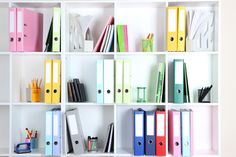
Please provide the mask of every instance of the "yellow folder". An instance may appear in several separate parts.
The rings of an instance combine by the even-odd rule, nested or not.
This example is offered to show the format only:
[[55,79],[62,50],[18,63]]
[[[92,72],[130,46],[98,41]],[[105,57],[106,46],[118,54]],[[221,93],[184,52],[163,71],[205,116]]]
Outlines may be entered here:
[[52,81],[53,79],[52,84],[52,103],[55,104],[60,103],[61,93],[61,61],[59,60],[53,60],[53,77]]
[[52,51],[55,52],[60,52],[61,44],[61,12],[60,8],[53,8],[53,43],[52,41],[53,45]]
[[178,7],[168,7],[167,10],[167,51],[177,51],[177,31],[178,29],[177,30],[178,24],[177,26],[178,22],[177,24],[178,16]]
[[45,75],[44,73],[45,78],[45,82],[44,84],[45,86],[44,91],[45,89],[44,93],[45,93],[44,95],[45,103],[49,103],[48,104],[52,103],[52,60],[46,60],[45,63]]
[[186,7],[179,7],[178,10],[178,47],[177,51],[185,51],[186,39]]

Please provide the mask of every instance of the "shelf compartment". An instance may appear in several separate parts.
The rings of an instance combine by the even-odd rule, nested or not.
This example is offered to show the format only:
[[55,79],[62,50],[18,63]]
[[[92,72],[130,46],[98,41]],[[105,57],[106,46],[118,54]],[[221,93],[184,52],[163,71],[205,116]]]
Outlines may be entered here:
[[1,125],[0,134],[0,156],[7,156],[8,153],[9,155],[9,141],[10,137],[9,135],[10,129],[9,131],[10,127],[10,111],[9,106],[0,106],[0,127]]
[[10,57],[7,55],[0,55],[0,71],[1,75],[0,80],[0,103],[3,102],[3,103],[5,102],[9,102],[10,100],[10,89],[9,91],[10,87]]

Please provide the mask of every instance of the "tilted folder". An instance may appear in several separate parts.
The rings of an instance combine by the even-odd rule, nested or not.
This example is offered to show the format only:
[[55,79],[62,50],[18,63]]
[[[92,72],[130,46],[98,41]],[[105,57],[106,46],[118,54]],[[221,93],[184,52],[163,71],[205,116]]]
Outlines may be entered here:
[[115,102],[118,103],[122,103],[123,87],[122,88],[123,84],[123,60],[116,60],[115,63]]
[[9,11],[9,19],[10,17],[9,22],[9,42],[10,40],[9,45],[9,50],[13,52],[18,50],[16,48],[17,42],[17,38],[16,34],[17,30],[17,9],[15,8],[10,8]]
[[61,9],[59,8],[53,8],[53,37],[52,41],[53,39],[52,44],[53,44],[52,51],[55,52],[60,52],[61,48]]
[[52,127],[54,126],[52,126],[53,120],[53,112],[51,111],[46,111],[46,124],[45,128],[46,132],[46,136],[45,151],[45,155],[53,155],[53,131]]
[[140,109],[136,110],[133,111],[134,117],[134,155],[144,155],[144,137],[145,139],[144,134],[144,110]]
[[61,61],[59,60],[54,60],[52,61],[53,63],[53,75],[52,90],[52,103],[55,104],[60,103],[61,93],[61,89],[60,91],[61,87]]
[[130,103],[131,99],[131,61],[129,60],[124,60],[123,67],[123,103]]
[[104,103],[114,103],[114,60],[110,59],[105,59],[104,62]]
[[36,12],[29,9],[23,8],[17,8],[17,51],[20,52],[42,52],[43,31],[43,14],[41,13]]
[[191,156],[191,149],[190,147],[191,143],[190,139],[191,141],[191,136],[189,135],[191,135],[190,131],[191,133],[191,128],[190,124],[191,126],[190,119],[190,112],[187,110],[181,110],[181,134],[182,150],[182,156]]
[[104,103],[104,88],[103,90],[104,86],[103,81],[104,81],[104,77],[103,68],[104,70],[103,64],[103,60],[97,60],[97,71],[96,69],[97,77],[97,93],[96,91],[97,95],[97,103],[102,104]]
[[177,24],[178,16],[178,7],[168,7],[167,10],[167,51],[177,51],[177,35],[178,37],[177,32],[178,29],[177,28],[178,22]]
[[184,60],[182,59],[174,59],[174,103],[182,103],[185,101],[183,100],[184,94],[184,70],[183,72],[184,68]]
[[52,60],[46,60],[45,63],[45,75],[44,73],[45,79],[45,89],[44,93],[45,103],[50,104],[52,103],[52,75],[53,71],[52,66]]
[[186,7],[179,7],[178,10],[178,47],[177,51],[185,51],[186,45]]
[[145,131],[145,155],[155,155],[156,153],[156,148],[155,131],[155,111],[146,111],[145,114],[145,126],[146,124]]
[[156,155],[159,156],[166,156],[166,115],[165,110],[157,110],[155,114],[156,114]]
[[56,156],[60,156],[61,154],[61,111],[59,110],[53,110],[53,130],[52,128],[53,132],[53,155]]
[[158,73],[158,77],[157,88],[156,101],[157,103],[161,103],[163,99],[164,94],[165,96],[164,91],[164,84],[165,80],[164,82],[165,76],[165,63],[159,63]]

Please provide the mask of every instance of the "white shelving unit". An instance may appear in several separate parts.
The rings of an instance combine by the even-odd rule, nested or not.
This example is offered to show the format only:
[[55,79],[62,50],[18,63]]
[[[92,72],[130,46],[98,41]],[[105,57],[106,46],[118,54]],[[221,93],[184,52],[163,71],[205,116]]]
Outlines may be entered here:
[[[23,2],[20,0],[5,0],[0,2],[0,13],[1,21],[0,30],[1,34],[0,39],[0,150],[0,156],[8,157],[27,156],[44,156],[45,118],[45,111],[55,108],[60,108],[63,116],[67,109],[78,108],[82,122],[82,126],[86,139],[88,135],[93,136],[98,136],[99,140],[98,146],[100,151],[93,153],[86,153],[79,156],[133,156],[133,120],[132,109],[142,108],[145,110],[152,110],[158,108],[165,108],[166,111],[170,109],[191,108],[194,113],[194,156],[199,157],[221,157],[220,142],[220,84],[219,86],[220,64],[220,0],[115,0],[74,0],[70,1],[64,0],[26,0]],[[187,8],[207,8],[215,11],[215,44],[214,51],[208,52],[166,52],[166,6],[186,6]],[[8,7],[26,7],[40,12],[44,14],[43,41],[45,43],[52,15],[52,7],[61,7],[61,53],[55,53],[34,52],[16,53],[8,52],[8,24],[9,26]],[[77,13],[81,15],[93,15],[93,20],[91,27],[94,43],[96,43],[107,20],[110,15],[115,16],[115,25],[120,24],[127,24],[128,28],[129,46],[130,52],[124,53],[117,52],[111,53],[105,53],[69,52],[69,13]],[[99,59],[130,59],[132,64],[131,80],[132,88],[132,103],[128,104],[96,104],[96,61]],[[36,77],[44,78],[44,59],[52,59],[56,58],[62,60],[61,87],[61,103],[54,105],[45,104],[42,96],[42,102],[38,103],[28,103],[25,99],[25,89],[30,80]],[[173,104],[173,66],[172,61],[177,58],[183,58],[187,64],[191,99],[191,103],[179,104]],[[36,128],[39,132],[39,148],[28,154],[14,154],[14,144],[23,140],[23,131],[26,127],[31,128]],[[73,78],[79,78],[81,83],[85,83],[88,102],[82,103],[72,103],[68,102],[67,93],[67,81]],[[165,92],[165,103],[155,103],[155,88],[158,65],[161,61],[166,63]],[[115,132],[114,153],[104,153],[102,152],[108,125],[113,121],[115,125]],[[212,103],[197,103],[197,90],[203,86],[208,86],[213,83],[213,88],[211,94]],[[141,39],[145,37],[150,32],[154,32],[154,52],[146,53],[141,52]],[[62,137],[61,156],[66,157],[74,156],[76,155],[66,153],[67,136],[66,131],[65,117],[62,116]],[[136,103],[136,86],[146,86],[148,90],[147,103]],[[118,47],[117,46],[115,37],[114,48]],[[167,153],[168,157],[172,155]]]

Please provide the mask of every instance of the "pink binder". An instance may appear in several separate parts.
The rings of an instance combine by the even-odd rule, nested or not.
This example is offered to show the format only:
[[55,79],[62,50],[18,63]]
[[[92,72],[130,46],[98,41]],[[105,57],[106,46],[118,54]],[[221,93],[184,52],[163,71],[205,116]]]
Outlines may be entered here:
[[169,153],[176,157],[177,156],[181,156],[181,142],[180,119],[180,111],[174,110],[169,110],[168,113],[168,145]]
[[129,52],[128,43],[128,32],[127,25],[124,25],[124,34],[125,44],[125,48],[126,52]]
[[16,15],[17,16],[16,12],[16,8],[10,8],[9,11],[9,19],[10,17],[9,22],[9,42],[10,40],[9,45],[9,51],[16,51],[16,33],[17,29],[16,24],[17,22],[16,17],[17,19]]
[[20,52],[42,52],[43,31],[43,14],[24,8],[17,8],[17,51]]
[[113,25],[114,23],[114,17],[112,16],[110,16],[101,34],[97,42],[95,47],[94,48],[93,52],[99,52],[100,50],[101,44],[102,46],[102,41],[103,41],[106,29],[107,26],[109,25]]

